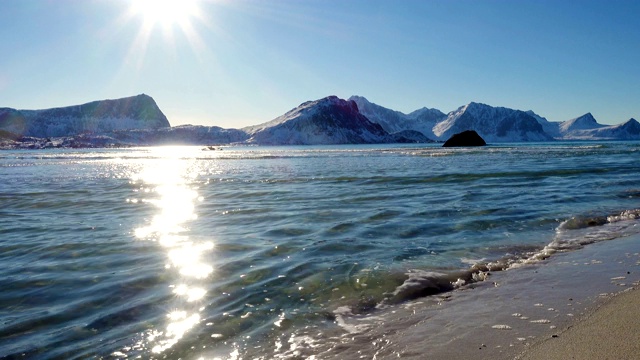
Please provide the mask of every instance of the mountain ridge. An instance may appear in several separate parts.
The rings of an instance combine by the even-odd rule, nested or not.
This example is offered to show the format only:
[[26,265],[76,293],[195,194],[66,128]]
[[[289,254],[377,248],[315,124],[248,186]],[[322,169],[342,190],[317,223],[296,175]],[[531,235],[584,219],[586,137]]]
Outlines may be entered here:
[[[501,107],[496,107],[476,102],[470,102],[446,114],[446,118],[440,121],[428,132],[432,139],[442,142],[455,133],[467,130],[475,130],[489,142],[553,141],[554,140],[640,140],[640,135],[633,124],[638,122],[633,118],[624,123],[613,125],[604,125],[597,122],[591,113],[587,113],[579,117],[564,121],[550,121],[531,110],[524,111]],[[366,109],[371,108],[369,104],[363,108],[365,115],[377,119],[376,115],[392,110],[375,104],[376,113],[368,114]],[[365,102],[366,98],[359,96],[360,102]],[[382,118],[381,122],[389,120]],[[393,112],[397,115],[401,112]],[[622,125],[629,123],[626,127]]]
[[357,105],[354,101],[340,99],[335,96],[329,96],[318,100],[305,102],[281,116],[269,122],[254,126],[241,129],[249,134],[248,143],[267,145],[308,145],[331,144],[371,143],[386,142],[387,132],[378,124],[372,122],[359,112]]
[[[355,95],[345,100],[333,95],[305,102],[270,121],[238,129],[198,125],[184,125],[172,127],[152,97],[142,94],[119,99],[95,101],[79,105],[40,110],[21,110],[5,107],[0,109],[0,148],[30,148],[67,146],[76,147],[129,146],[173,144],[203,145],[212,144],[297,145],[395,143],[443,141],[454,134],[473,129],[488,142],[507,142],[573,140],[640,140],[640,124],[634,119],[615,125],[600,125],[590,112],[566,121],[550,121],[530,110],[525,111],[471,102],[445,114],[439,109],[424,107],[407,114],[370,102],[364,97]],[[48,138],[62,138],[54,141]]]
[[40,137],[54,137],[78,135],[84,133],[104,133],[116,130],[145,129],[156,129],[164,127],[170,127],[170,123],[152,98],[144,93],[134,96],[116,99],[99,100],[77,105],[37,110],[20,110],[9,108],[0,108],[0,129],[25,136]]

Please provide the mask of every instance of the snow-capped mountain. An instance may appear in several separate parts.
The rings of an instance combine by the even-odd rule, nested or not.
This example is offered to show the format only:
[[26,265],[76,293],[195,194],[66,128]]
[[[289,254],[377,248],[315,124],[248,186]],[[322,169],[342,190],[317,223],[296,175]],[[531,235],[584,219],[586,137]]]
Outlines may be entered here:
[[434,123],[442,120],[446,118],[446,114],[435,108],[430,108],[424,107],[407,114],[407,117],[412,120],[420,122]]
[[240,129],[225,129],[214,126],[199,126],[187,125],[171,127],[167,119],[151,97],[144,94],[121,99],[96,101],[82,105],[42,110],[18,110],[11,108],[0,108],[0,148],[88,147],[173,144],[208,145],[223,144],[301,145],[381,143],[429,142],[434,140],[445,141],[453,135],[468,130],[474,130],[487,142],[549,141],[554,140],[640,140],[640,124],[634,118],[622,124],[610,126],[599,124],[590,113],[564,122],[550,121],[532,111],[523,111],[472,102],[446,114],[436,109],[422,108],[407,114],[372,103],[362,96],[352,96],[348,101],[332,96],[304,103],[272,121]]
[[407,129],[420,132],[431,139],[444,141],[454,134],[467,130],[476,130],[486,141],[495,142],[546,141],[559,140],[640,140],[640,135],[635,130],[636,121],[632,119],[623,124],[608,126],[597,123],[596,119],[590,113],[564,122],[550,121],[530,110],[523,111],[472,102],[445,115],[437,109],[420,109],[408,114],[404,114],[367,101],[363,96],[353,96],[349,99],[356,101],[361,112],[373,122],[380,124],[385,130],[392,132]]
[[589,130],[601,128],[606,126],[598,123],[591,113],[587,113],[579,117],[565,121],[559,124],[559,130],[561,137],[566,138],[573,138],[578,134],[585,130]]
[[144,94],[136,96],[112,100],[95,101],[81,105],[40,110],[18,110],[7,108],[0,109],[0,129],[25,136],[42,137],[51,137],[70,136],[85,133],[104,133],[116,130],[135,129],[156,129],[170,126],[169,122],[152,98]]
[[434,126],[433,131],[436,137],[441,140],[445,140],[455,134],[468,130],[475,130],[486,142],[509,142],[532,141],[548,141],[553,140],[552,136],[546,133],[538,120],[529,114],[523,111],[510,109],[502,107],[495,107],[478,103],[472,102],[469,104],[461,107],[456,110],[449,113],[446,119],[438,123]]
[[356,103],[360,112],[364,115],[371,121],[380,125],[383,129],[391,134],[409,130],[418,131],[428,138],[434,139],[433,128],[437,122],[446,118],[446,115],[439,110],[426,108],[419,109],[408,114],[386,108],[377,104],[369,102],[366,98],[359,96],[352,96],[348,99]]
[[263,124],[241,129],[250,135],[249,143],[268,145],[302,145],[380,143],[389,142],[389,134],[378,124],[372,122],[359,112],[358,107],[354,101],[343,100],[335,96],[330,96],[319,100],[306,102],[271,121]]
[[563,139],[570,140],[640,140],[640,123],[632,118],[626,122],[621,124],[608,126],[597,124],[597,127],[585,128],[575,128],[564,134]]
[[561,137],[559,129],[560,122],[552,122],[530,110],[526,111],[526,113],[531,116],[538,121],[538,123],[542,126],[543,130],[553,138],[557,138]]

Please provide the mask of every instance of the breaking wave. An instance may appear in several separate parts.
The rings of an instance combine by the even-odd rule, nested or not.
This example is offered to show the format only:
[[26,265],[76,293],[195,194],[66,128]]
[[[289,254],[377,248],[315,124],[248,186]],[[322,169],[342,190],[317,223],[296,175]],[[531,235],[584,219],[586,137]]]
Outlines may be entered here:
[[587,245],[599,242],[617,239],[640,233],[640,209],[632,209],[604,216],[577,216],[564,221],[557,227],[555,235],[552,241],[541,249],[515,252],[494,261],[485,262],[481,261],[477,262],[467,269],[448,272],[440,272],[420,270],[409,270],[406,274],[406,280],[391,293],[389,293],[379,306],[395,304],[431,295],[435,295],[475,283],[487,280],[493,272],[502,271],[537,263],[549,258],[556,253],[577,250]]

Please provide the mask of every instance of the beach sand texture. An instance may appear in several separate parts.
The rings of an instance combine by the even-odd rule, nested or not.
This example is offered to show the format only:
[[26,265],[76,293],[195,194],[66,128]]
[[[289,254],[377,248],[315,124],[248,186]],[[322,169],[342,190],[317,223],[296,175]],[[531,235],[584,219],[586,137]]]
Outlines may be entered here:
[[522,360],[585,359],[640,359],[640,292],[637,287],[613,297],[584,318],[556,336],[535,344],[516,359]]

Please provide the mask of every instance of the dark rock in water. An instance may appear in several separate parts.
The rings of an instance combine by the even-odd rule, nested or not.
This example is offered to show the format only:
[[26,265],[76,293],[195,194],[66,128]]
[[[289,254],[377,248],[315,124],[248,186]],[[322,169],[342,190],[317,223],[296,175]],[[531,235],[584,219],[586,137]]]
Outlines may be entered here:
[[485,146],[486,142],[480,136],[476,131],[471,130],[467,130],[456,134],[452,136],[444,143],[443,147],[462,147],[481,146]]

